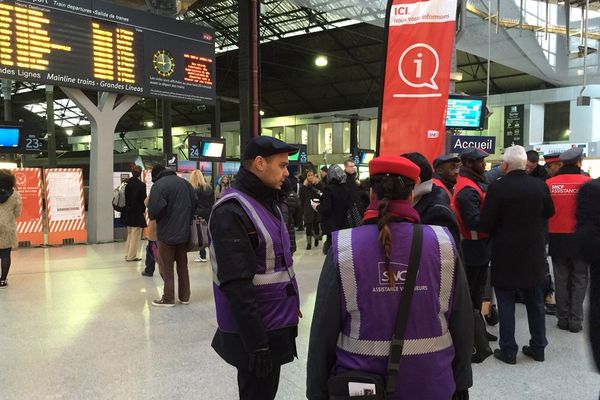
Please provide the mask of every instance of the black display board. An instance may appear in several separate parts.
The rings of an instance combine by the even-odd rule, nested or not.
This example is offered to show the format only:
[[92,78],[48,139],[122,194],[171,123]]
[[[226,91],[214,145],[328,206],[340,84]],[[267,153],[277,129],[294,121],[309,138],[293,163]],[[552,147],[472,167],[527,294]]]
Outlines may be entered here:
[[504,147],[506,148],[512,145],[523,145],[524,143],[523,133],[524,123],[524,113],[525,109],[524,105],[512,105],[510,106],[505,106],[504,119]]
[[213,104],[216,96],[214,54],[214,31],[208,28],[115,5],[96,0],[0,0],[0,77],[17,80],[143,96]]
[[187,140],[188,144],[188,159],[196,161],[207,161],[224,162],[226,159],[226,143],[225,139],[194,136],[189,136]]

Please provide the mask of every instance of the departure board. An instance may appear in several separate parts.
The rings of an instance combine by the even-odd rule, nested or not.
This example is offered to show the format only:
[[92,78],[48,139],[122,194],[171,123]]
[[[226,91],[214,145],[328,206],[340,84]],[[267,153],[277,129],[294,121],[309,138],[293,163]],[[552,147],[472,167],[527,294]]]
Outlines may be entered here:
[[0,77],[31,82],[129,94],[145,97],[155,97],[190,102],[214,103],[215,96],[214,31],[208,28],[123,7],[97,0],[0,0]]

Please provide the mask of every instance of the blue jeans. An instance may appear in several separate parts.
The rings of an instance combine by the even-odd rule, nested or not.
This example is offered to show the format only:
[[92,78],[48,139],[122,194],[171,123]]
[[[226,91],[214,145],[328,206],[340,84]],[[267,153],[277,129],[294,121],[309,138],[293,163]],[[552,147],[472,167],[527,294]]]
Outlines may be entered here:
[[[518,289],[522,294],[524,302],[526,307],[530,334],[531,338],[529,344],[533,351],[538,352],[543,354],[544,349],[547,345],[545,321],[544,296],[544,289],[540,286],[532,288]],[[505,289],[496,287],[494,288],[497,300],[499,320],[499,345],[502,352],[511,357],[515,357],[519,349],[514,337],[515,329],[515,302],[517,289]]]
[[157,246],[157,243],[154,241],[150,241],[149,239],[146,249],[145,268],[145,272],[148,274],[153,274],[155,270],[155,267],[156,261],[154,257],[153,252],[152,250],[154,246]]

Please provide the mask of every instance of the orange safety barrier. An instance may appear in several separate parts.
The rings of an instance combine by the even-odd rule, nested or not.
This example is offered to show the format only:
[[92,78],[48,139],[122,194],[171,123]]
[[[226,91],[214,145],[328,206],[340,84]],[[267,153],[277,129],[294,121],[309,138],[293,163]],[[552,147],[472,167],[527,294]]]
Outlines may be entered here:
[[18,168],[11,171],[16,180],[16,190],[20,193],[22,200],[22,210],[21,215],[17,220],[17,234],[19,247],[39,246],[44,245],[44,227],[43,214],[42,191],[42,170],[38,168]]

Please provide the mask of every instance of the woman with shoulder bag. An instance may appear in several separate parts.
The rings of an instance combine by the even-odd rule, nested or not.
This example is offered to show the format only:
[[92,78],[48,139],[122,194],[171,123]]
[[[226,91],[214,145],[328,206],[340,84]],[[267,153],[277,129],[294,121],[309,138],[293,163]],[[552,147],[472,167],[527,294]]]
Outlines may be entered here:
[[419,178],[420,168],[407,159],[399,156],[386,156],[373,159],[369,165],[371,177],[371,202],[365,214],[362,226],[333,233],[331,249],[327,255],[319,283],[310,337],[307,370],[307,396],[308,400],[345,399],[432,400],[468,399],[468,388],[472,386],[471,355],[473,343],[473,316],[466,277],[460,265],[455,244],[446,227],[419,225],[419,214],[411,207],[412,191]]
[[[215,199],[212,187],[207,183],[201,171],[197,169],[191,173],[189,180],[196,194],[197,200],[197,208],[194,214],[195,218],[200,218],[204,220],[203,224],[207,224]],[[196,262],[207,262],[206,248],[200,243],[199,257],[194,260]],[[206,233],[206,229],[201,232]]]

